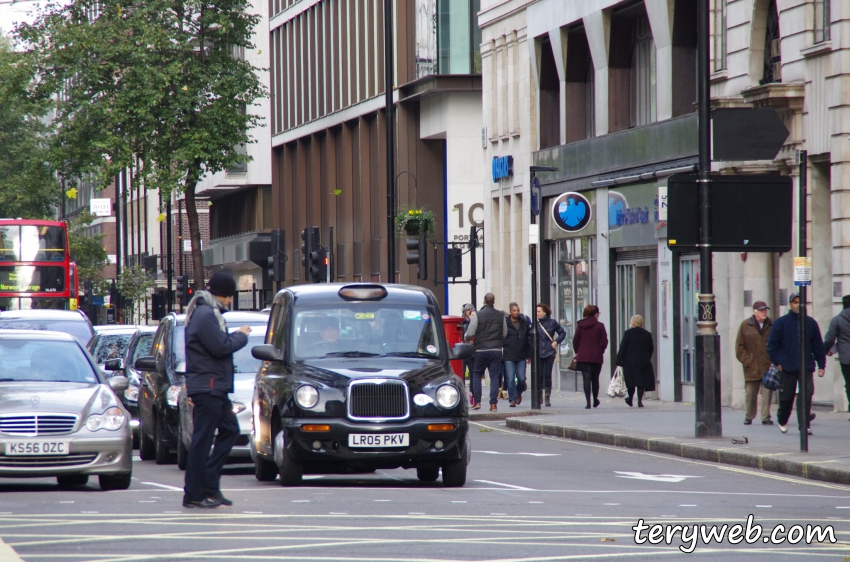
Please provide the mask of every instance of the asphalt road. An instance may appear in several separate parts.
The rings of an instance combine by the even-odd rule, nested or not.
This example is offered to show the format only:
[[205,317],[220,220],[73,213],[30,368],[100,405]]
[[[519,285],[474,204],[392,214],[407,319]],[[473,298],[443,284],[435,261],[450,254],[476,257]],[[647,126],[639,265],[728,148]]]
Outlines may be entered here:
[[[755,544],[697,541],[693,556],[710,560],[796,560],[807,556],[839,560],[850,554],[850,488],[750,470],[533,435],[505,429],[503,421],[473,425],[473,455],[466,487],[455,490],[418,482],[414,471],[393,470],[362,476],[312,476],[301,488],[283,488],[276,483],[257,482],[251,465],[229,465],[221,487],[236,505],[206,512],[181,508],[183,473],[174,466],[158,466],[151,462],[136,461],[131,490],[100,492],[95,479],[80,490],[60,491],[52,479],[0,480],[0,538],[25,561],[116,562],[152,560],[361,561],[402,562],[467,560],[517,562],[630,558],[652,560],[681,555],[678,534],[669,544],[636,544],[633,528],[641,518],[649,525],[746,524],[750,514],[765,534],[754,533]],[[779,524],[788,529],[795,525],[831,526],[837,543],[765,544],[764,539]],[[0,544],[0,562],[11,562],[14,556]]]

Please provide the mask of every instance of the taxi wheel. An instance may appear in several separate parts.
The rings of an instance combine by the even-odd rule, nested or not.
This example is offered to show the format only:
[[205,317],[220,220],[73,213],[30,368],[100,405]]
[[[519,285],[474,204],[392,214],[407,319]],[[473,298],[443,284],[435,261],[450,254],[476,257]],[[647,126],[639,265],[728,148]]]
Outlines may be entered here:
[[469,462],[469,447],[468,442],[461,457],[457,460],[445,463],[442,469],[442,479],[445,487],[461,487],[465,485],[467,474],[467,466]]
[[283,431],[279,431],[275,437],[274,444],[275,461],[279,472],[281,486],[298,486],[302,483],[303,469],[303,465],[291,459],[286,449]]
[[79,486],[83,486],[87,484],[90,476],[83,474],[73,474],[71,475],[57,476],[57,482],[60,488],[66,488]]
[[184,443],[183,438],[183,432],[182,423],[179,423],[178,426],[177,449],[177,465],[180,470],[186,470],[187,463],[188,459],[188,451]]
[[439,476],[439,468],[433,467],[417,467],[417,476],[420,481],[425,482],[433,482],[437,480]]
[[255,458],[255,476],[258,481],[270,482],[275,480],[278,475],[278,469],[274,462],[268,461],[262,458],[260,454],[258,453]]
[[99,475],[99,483],[102,490],[124,490],[130,487],[132,477],[132,473],[125,473],[127,474],[103,475]]
[[155,457],[155,444],[153,440],[147,436],[146,429],[143,424],[140,427],[140,437],[139,452],[141,460],[153,460]]

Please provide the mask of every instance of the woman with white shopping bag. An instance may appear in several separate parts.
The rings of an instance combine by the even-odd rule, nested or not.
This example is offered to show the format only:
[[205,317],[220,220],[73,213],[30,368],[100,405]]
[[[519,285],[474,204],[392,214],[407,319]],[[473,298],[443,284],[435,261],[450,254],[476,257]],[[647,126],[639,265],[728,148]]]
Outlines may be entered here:
[[654,350],[652,334],[643,328],[643,318],[639,314],[631,317],[630,328],[624,334],[618,350],[616,365],[622,368],[628,394],[625,401],[629,406],[633,407],[633,399],[636,388],[638,392],[638,406],[643,407],[642,399],[646,391],[655,391],[655,376],[653,366],[651,361]]

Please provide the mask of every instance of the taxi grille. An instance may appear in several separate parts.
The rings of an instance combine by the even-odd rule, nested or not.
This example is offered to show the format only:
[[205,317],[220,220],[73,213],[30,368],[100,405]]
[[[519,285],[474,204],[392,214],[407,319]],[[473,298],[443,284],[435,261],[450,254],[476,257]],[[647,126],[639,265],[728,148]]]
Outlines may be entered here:
[[98,453],[71,453],[67,455],[22,456],[0,456],[0,467],[25,468],[52,467],[58,467],[84,465],[91,463],[96,459]]
[[350,419],[371,421],[404,419],[408,417],[408,392],[407,385],[402,381],[379,379],[364,379],[352,381],[348,391],[348,410]]
[[38,414],[36,415],[8,415],[0,416],[0,433],[9,435],[36,436],[69,434],[73,431],[77,420],[77,415],[47,414]]

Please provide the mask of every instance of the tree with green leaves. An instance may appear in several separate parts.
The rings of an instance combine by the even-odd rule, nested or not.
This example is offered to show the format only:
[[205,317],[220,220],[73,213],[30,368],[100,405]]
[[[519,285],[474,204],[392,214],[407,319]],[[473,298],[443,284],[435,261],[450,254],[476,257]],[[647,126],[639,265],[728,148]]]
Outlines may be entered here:
[[81,213],[69,224],[69,236],[70,258],[76,263],[78,279],[81,285],[90,281],[95,285],[95,294],[105,294],[108,289],[108,282],[101,277],[101,271],[107,264],[107,252],[104,246],[104,233],[91,233],[89,229],[94,219],[87,209],[83,209]]
[[116,287],[123,298],[122,301],[125,313],[132,319],[136,312],[138,307],[138,312],[141,314],[142,300],[148,296],[150,289],[155,286],[155,281],[141,265],[134,265],[123,268],[116,282]]
[[49,104],[44,100],[37,100],[30,95],[33,75],[26,56],[13,50],[10,40],[0,35],[0,156],[0,217],[16,217],[36,219],[55,217],[55,206],[60,196],[60,185],[48,162],[48,148],[45,135],[48,128],[43,119],[48,114]]
[[244,110],[266,94],[254,67],[239,54],[253,46],[249,40],[260,16],[249,14],[246,0],[136,0],[133,4],[115,0],[76,0],[67,5],[52,4],[45,7],[33,24],[17,27],[15,34],[34,67],[38,99],[56,99],[56,134],[51,138],[52,159],[67,177],[79,178],[91,173],[105,187],[123,169],[131,167],[137,157],[142,161],[134,179],[149,189],[158,189],[166,202],[174,191],[185,193],[196,288],[204,288],[201,240],[195,196],[196,185],[206,174],[220,172],[246,160],[238,146],[253,142],[248,130],[260,124],[260,118]]

